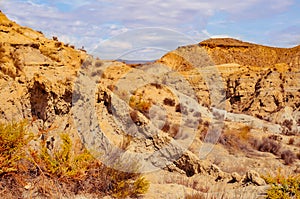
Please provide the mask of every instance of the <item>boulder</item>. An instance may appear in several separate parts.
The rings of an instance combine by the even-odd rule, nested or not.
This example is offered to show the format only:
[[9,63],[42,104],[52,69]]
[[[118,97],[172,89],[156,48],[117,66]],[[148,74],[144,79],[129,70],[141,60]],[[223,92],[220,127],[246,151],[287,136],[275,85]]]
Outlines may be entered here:
[[244,182],[245,181],[246,182],[250,182],[256,185],[261,186],[266,185],[266,183],[264,179],[260,177],[260,176],[256,171],[252,170],[251,170],[247,172],[245,178]]

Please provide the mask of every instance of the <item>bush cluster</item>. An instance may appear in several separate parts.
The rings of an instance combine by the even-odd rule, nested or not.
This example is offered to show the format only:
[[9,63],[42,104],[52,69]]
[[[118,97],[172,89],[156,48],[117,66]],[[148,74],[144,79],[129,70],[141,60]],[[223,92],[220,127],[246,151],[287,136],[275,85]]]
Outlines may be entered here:
[[282,147],[280,142],[270,138],[264,138],[260,141],[255,139],[253,143],[252,141],[252,145],[258,150],[264,152],[269,152],[274,154],[275,155],[280,157],[284,162],[284,164],[289,165],[294,163],[294,162],[297,158],[296,154],[295,154],[291,151],[287,149],[286,150],[282,150]]
[[271,185],[271,187],[267,192],[267,199],[285,199],[300,198],[300,175],[294,175],[286,176],[282,174],[281,175],[280,169],[275,177],[269,174],[263,177],[266,182],[267,183]]
[[152,102],[149,100],[147,100],[143,99],[142,95],[138,95],[140,96],[132,96],[130,99],[129,103],[130,107],[134,109],[135,110],[139,111],[144,114],[147,114],[149,111],[152,105]]
[[117,198],[138,197],[149,189],[149,183],[144,177],[139,174],[129,173],[119,171],[107,167],[97,160],[85,149],[75,153],[74,150],[74,145],[68,133],[60,133],[61,144],[53,149],[49,148],[49,144],[42,138],[39,144],[40,150],[33,149],[30,142],[39,139],[27,131],[28,122],[24,121],[19,123],[0,124],[0,198],[20,196],[25,192],[24,185],[33,184],[30,191],[38,196],[52,198],[71,197],[77,194],[93,194],[102,197],[106,195],[110,195]]
[[279,155],[280,150],[281,148],[281,144],[278,142],[272,139],[268,138],[263,138],[262,141],[258,142],[254,145],[256,145],[255,147],[260,151],[265,152],[269,152],[274,154],[275,155]]

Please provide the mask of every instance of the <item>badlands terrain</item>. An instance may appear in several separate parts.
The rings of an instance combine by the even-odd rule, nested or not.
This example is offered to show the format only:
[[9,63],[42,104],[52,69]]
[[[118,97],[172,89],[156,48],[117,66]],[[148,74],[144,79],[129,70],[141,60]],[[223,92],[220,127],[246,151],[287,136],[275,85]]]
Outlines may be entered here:
[[[300,148],[300,89],[299,85],[300,69],[300,46],[289,48],[278,48],[259,45],[228,38],[218,39],[209,39],[196,44],[179,47],[153,62],[144,64],[128,64],[112,60],[106,61],[91,56],[85,51],[59,41],[56,37],[46,38],[41,32],[20,26],[0,12],[0,131],[0,198],[180,198],[284,198],[299,198]],[[282,189],[280,179],[289,177],[295,181],[295,186]],[[11,138],[16,134],[20,136],[15,139]]]

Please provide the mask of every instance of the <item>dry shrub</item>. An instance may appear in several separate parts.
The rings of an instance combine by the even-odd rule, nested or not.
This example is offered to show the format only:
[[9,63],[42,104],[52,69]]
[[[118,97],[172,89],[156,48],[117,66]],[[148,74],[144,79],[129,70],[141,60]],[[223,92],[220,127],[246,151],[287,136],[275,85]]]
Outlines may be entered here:
[[282,152],[281,155],[281,159],[283,159],[285,164],[288,165],[292,164],[296,159],[297,158],[295,154],[291,151],[290,150],[286,150]]
[[257,141],[253,142],[254,147],[258,150],[264,152],[268,152],[272,153],[276,155],[280,155],[279,154],[281,148],[281,144],[278,142],[272,139],[268,138],[264,138],[260,141],[256,140]]
[[158,83],[152,83],[149,85],[153,86],[157,89],[162,89],[163,87],[164,86]]
[[290,138],[288,143],[289,145],[293,145],[295,141],[295,139],[294,138]]
[[165,132],[169,132],[170,128],[170,124],[168,120],[167,120],[161,130]]
[[55,42],[55,47],[58,48],[63,46],[63,43],[61,42]]
[[210,188],[209,186],[204,183],[203,182],[201,179],[197,178],[192,178],[179,175],[175,175],[177,176],[165,176],[164,183],[169,184],[175,184],[182,185],[184,186],[203,193],[208,193]]
[[208,121],[206,121],[202,124],[206,127],[209,127],[210,126],[210,122]]
[[181,105],[179,104],[178,103],[175,107],[175,111],[181,113]]
[[292,130],[292,126],[293,124],[292,120],[283,120],[285,121],[281,124],[288,128],[288,130],[292,131],[290,130]]
[[21,189],[23,188],[19,182],[20,176],[17,176],[12,173],[8,173],[0,176],[0,198],[16,198],[16,196],[22,196],[22,193]]
[[134,111],[132,111],[130,112],[130,116],[133,122],[138,125],[140,123],[138,113],[135,109]]
[[37,49],[39,49],[40,45],[39,43],[33,43],[29,45],[31,46],[30,47]]
[[271,135],[267,138],[277,141],[282,141],[282,137],[280,135],[272,134],[274,135]]
[[179,132],[180,128],[180,125],[178,124],[172,124],[171,129],[170,127],[170,132],[169,132],[171,137],[175,137]]
[[39,153],[31,149],[31,155],[35,163],[39,165],[43,172],[60,177],[77,177],[79,178],[84,175],[85,171],[86,171],[89,164],[93,159],[92,155],[87,151],[85,150],[78,154],[73,154],[72,150],[73,145],[72,141],[70,137],[67,133],[61,133],[60,137],[62,141],[60,148],[50,152],[47,146],[47,142],[41,140],[41,148]]
[[164,105],[170,106],[174,107],[172,106],[175,106],[175,100],[174,99],[166,98],[165,98],[163,102],[164,102]]
[[224,133],[223,132],[219,139],[219,143],[220,143],[225,146],[232,150],[233,149],[238,149],[244,151],[248,151],[250,148],[249,140],[253,137],[250,136],[250,127],[246,126],[236,130],[227,129]]
[[199,112],[195,112],[193,115],[193,117],[201,118],[201,113]]

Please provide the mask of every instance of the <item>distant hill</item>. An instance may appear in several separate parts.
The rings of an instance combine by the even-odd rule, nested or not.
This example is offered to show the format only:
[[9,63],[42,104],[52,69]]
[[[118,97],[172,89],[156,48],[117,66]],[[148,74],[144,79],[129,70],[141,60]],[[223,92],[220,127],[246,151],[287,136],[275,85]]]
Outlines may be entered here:
[[122,62],[126,64],[145,64],[154,62],[156,60],[129,60],[117,59],[116,61]]

